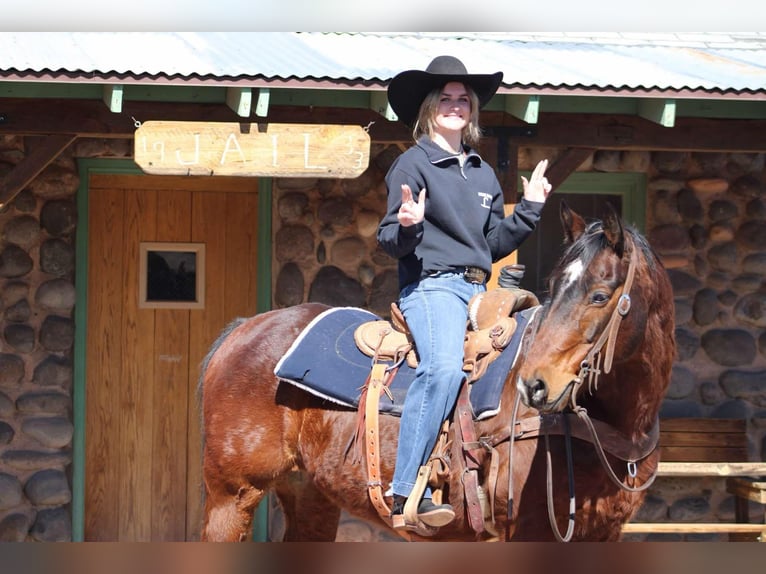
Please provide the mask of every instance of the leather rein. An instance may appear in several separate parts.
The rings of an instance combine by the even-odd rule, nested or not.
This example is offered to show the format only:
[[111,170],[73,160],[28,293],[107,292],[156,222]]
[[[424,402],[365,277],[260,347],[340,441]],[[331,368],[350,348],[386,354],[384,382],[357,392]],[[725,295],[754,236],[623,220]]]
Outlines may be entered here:
[[[571,412],[561,413],[542,413],[538,416],[517,420],[520,397],[518,393],[512,416],[511,431],[507,437],[495,437],[496,444],[510,438],[509,465],[509,479],[508,524],[512,524],[513,500],[513,448],[515,440],[538,437],[542,434],[545,438],[547,502],[549,520],[556,539],[561,542],[569,542],[573,535],[576,504],[575,498],[571,443],[571,436],[592,443],[603,466],[612,482],[622,489],[631,492],[641,492],[650,487],[657,475],[656,467],[648,480],[639,486],[632,486],[619,479],[606,457],[606,451],[627,463],[628,475],[634,479],[637,475],[636,463],[654,452],[659,442],[659,418],[655,419],[651,429],[636,441],[626,436],[607,423],[591,419],[584,407],[577,405],[576,398],[579,388],[587,381],[590,392],[597,390],[599,374],[611,371],[616,340],[621,322],[631,308],[630,290],[634,279],[637,262],[636,246],[632,245],[628,270],[621,294],[609,320],[601,334],[581,363],[579,373],[574,380],[570,398]],[[552,466],[549,438],[550,434],[559,434],[565,437],[569,487],[569,519],[566,535],[561,535],[553,509]],[[604,362],[601,366],[602,351],[604,351]]]

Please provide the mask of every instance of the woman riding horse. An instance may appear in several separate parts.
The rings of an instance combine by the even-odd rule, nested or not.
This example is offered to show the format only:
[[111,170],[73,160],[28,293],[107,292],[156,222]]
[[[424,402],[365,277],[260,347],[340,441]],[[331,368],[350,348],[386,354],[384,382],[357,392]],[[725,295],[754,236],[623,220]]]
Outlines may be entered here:
[[[540,163],[528,181],[524,178],[524,197],[510,216],[505,217],[503,193],[493,169],[474,151],[479,139],[479,109],[491,99],[500,84],[503,74],[468,74],[462,61],[450,56],[439,56],[423,71],[410,69],[395,76],[388,87],[389,102],[401,121],[412,126],[416,144],[398,157],[387,173],[388,207],[378,229],[378,243],[387,253],[398,260],[400,296],[398,304],[409,327],[419,359],[415,378],[407,392],[400,421],[397,457],[389,495],[393,494],[393,528],[418,530],[417,521],[405,521],[404,507],[435,445],[442,424],[453,409],[465,376],[463,369],[463,348],[469,300],[485,290],[492,263],[516,250],[535,227],[551,187],[544,176],[547,160]],[[429,487],[423,499],[410,502],[417,507],[416,518],[431,527],[441,527],[454,520],[455,512],[450,504],[433,504]],[[419,192],[415,202],[413,190]]]

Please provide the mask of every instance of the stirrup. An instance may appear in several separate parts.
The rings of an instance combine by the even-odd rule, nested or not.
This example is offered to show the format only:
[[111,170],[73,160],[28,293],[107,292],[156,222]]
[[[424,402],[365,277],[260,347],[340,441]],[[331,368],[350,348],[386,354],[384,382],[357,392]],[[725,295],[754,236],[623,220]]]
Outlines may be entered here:
[[392,528],[395,530],[405,530],[424,537],[432,537],[438,532],[439,528],[437,527],[430,526],[419,520],[415,523],[407,523],[403,514],[397,514],[392,516]]
[[420,466],[415,485],[405,503],[401,514],[392,514],[392,526],[395,530],[404,528],[424,536],[431,536],[437,532],[440,527],[450,523],[454,518],[454,510],[448,520],[444,521],[446,511],[453,509],[448,505],[433,505],[437,509],[442,506],[445,511],[442,515],[432,517],[432,523],[428,521],[428,516],[420,516],[419,511],[428,480],[431,474],[431,464]]

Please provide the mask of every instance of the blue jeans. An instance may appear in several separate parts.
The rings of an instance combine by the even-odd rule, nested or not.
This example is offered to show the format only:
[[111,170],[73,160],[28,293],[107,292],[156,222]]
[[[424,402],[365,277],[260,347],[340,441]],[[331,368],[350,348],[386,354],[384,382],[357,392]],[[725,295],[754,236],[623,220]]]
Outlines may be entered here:
[[401,416],[396,464],[392,484],[393,494],[408,496],[415,484],[419,467],[426,463],[434,447],[442,424],[454,407],[465,374],[462,370],[465,332],[468,315],[468,302],[473,295],[486,290],[485,285],[466,283],[461,273],[441,272],[405,286],[400,293],[399,306],[409,326],[418,354],[419,362],[414,379],[406,395]]

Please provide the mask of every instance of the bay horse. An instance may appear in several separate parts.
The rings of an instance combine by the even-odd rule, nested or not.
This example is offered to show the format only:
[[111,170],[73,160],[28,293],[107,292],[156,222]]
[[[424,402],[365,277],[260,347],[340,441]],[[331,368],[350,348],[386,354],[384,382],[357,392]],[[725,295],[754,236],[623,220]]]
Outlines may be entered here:
[[[645,238],[610,209],[602,220],[587,221],[562,202],[560,212],[566,248],[549,279],[549,294],[530,325],[520,355],[505,380],[498,414],[475,422],[476,436],[489,437],[500,464],[493,490],[495,535],[478,534],[468,526],[459,465],[450,465],[447,493],[457,518],[430,537],[408,536],[410,540],[619,541],[622,525],[636,513],[660,461],[656,444],[659,408],[670,380],[675,351],[672,286],[662,265]],[[349,461],[345,452],[358,423],[356,410],[333,404],[276,378],[273,372],[277,362],[312,319],[329,307],[316,303],[306,303],[235,321],[217,338],[203,363],[199,391],[203,429],[203,476],[205,501],[201,540],[246,541],[252,533],[253,511],[269,491],[275,494],[285,515],[284,541],[334,541],[342,510],[374,524],[385,526],[369,498],[366,465]],[[380,477],[388,484],[393,474],[399,419],[394,416],[379,416]],[[559,415],[558,424],[572,429],[563,435],[539,431]],[[656,439],[636,455],[637,446],[652,436]],[[527,423],[540,432],[515,432]],[[452,443],[453,458],[461,456],[456,440]],[[616,452],[607,447],[618,436]],[[629,452],[622,457],[613,454],[621,449]]]

